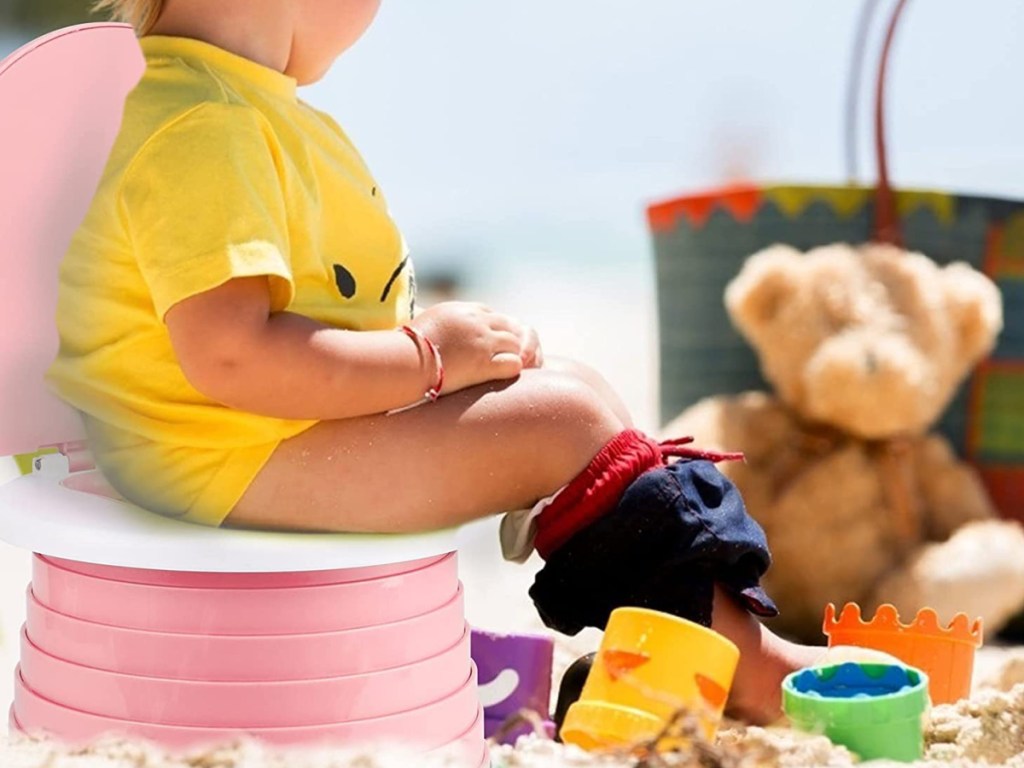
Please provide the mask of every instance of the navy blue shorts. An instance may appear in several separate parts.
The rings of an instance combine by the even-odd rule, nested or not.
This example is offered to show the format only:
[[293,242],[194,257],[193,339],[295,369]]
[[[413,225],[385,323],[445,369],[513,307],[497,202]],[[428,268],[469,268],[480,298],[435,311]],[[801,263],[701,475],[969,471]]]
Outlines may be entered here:
[[604,629],[610,612],[619,607],[644,607],[679,616],[708,627],[711,623],[714,587],[718,583],[752,613],[765,617],[778,615],[778,610],[758,582],[772,562],[763,530],[748,514],[738,490],[710,461],[684,460],[645,472],[628,487],[615,509],[578,533],[552,554],[538,574],[529,592],[545,625],[571,636],[588,626]]

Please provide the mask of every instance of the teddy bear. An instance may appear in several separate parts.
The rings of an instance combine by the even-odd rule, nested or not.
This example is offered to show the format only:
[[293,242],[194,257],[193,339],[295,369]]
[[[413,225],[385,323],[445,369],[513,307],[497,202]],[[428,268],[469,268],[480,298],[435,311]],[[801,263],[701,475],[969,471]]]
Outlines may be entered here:
[[983,619],[986,629],[997,630],[1024,606],[1024,530],[1018,523],[1000,519],[975,471],[957,457],[947,440],[931,430],[973,366],[991,351],[1002,326],[1001,293],[989,279],[963,262],[941,267],[925,256],[878,243],[856,247],[836,243],[803,253],[779,244],[751,256],[725,291],[725,305],[734,325],[756,351],[764,378],[775,390],[706,398],[687,409],[664,428],[664,435],[693,435],[702,446],[745,453],[745,460],[720,467],[741,490],[749,511],[765,530],[774,561],[764,583],[782,611],[772,628],[799,639],[820,641],[824,606],[857,601],[867,615],[882,603],[894,603],[904,621],[910,621],[921,607],[930,606],[947,622],[959,611]]

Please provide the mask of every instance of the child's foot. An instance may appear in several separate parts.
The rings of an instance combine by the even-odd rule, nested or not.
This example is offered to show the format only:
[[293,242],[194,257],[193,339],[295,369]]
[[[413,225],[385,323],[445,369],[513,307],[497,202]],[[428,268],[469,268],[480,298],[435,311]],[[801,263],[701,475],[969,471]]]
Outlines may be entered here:
[[[744,664],[742,660],[732,687],[725,714],[729,717],[756,725],[766,725],[782,717],[781,702],[781,682],[787,674],[801,668],[854,660],[847,657],[828,659],[825,648],[802,646],[787,642],[765,630],[766,634],[761,652],[753,659]],[[554,719],[558,734],[569,707],[578,700],[596,655],[591,653],[576,660],[567,670],[561,681]],[[749,674],[750,667],[756,665],[757,674]]]
[[760,649],[741,657],[726,710],[726,716],[755,725],[768,725],[782,718],[782,682],[787,675],[802,668],[828,666],[850,662],[889,664],[901,664],[899,660],[883,652],[859,647],[841,646],[830,648],[801,645],[783,640],[761,625]]
[[738,648],[740,656],[726,708],[726,716],[756,725],[765,725],[782,718],[782,680],[791,672],[813,665],[826,649],[822,647],[804,646],[784,640],[773,633],[756,619],[722,588],[716,586],[712,617],[712,629],[732,641]]
[[823,650],[818,659],[814,662],[813,666],[818,667],[837,665],[849,662],[872,664],[903,665],[902,661],[887,653],[872,649],[855,646],[834,646]]
[[782,681],[789,674],[799,669],[816,665],[825,649],[821,647],[805,646],[783,640],[758,623],[761,636],[759,644],[741,650],[741,657],[727,704],[725,713],[728,717],[754,725],[768,725],[782,718]]

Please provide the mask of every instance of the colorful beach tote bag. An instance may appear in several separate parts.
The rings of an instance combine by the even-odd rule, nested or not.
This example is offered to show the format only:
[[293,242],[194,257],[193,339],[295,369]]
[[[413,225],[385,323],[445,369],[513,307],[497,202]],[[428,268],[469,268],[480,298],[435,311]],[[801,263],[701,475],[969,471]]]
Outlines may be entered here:
[[977,467],[998,507],[1006,515],[1024,520],[1024,202],[941,191],[894,190],[888,184],[883,125],[885,64],[899,14],[907,0],[900,0],[890,21],[876,88],[876,146],[879,168],[878,186],[743,185],[683,196],[650,205],[647,212],[655,253],[660,344],[660,416],[664,423],[703,397],[766,388],[754,354],[732,326],[722,301],[725,288],[751,254],[775,243],[785,243],[802,250],[837,242],[861,243],[873,240],[897,242],[943,263],[962,260],[991,277],[1002,292],[1005,326],[993,354],[979,365],[952,401],[939,426],[960,454]]

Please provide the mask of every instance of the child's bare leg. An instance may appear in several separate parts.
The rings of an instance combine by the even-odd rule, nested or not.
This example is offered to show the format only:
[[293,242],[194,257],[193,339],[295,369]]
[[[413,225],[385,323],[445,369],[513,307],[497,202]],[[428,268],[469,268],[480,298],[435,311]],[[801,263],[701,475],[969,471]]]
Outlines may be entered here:
[[726,710],[729,716],[754,724],[768,724],[782,716],[781,699],[781,684],[785,676],[798,669],[813,665],[825,649],[796,644],[783,639],[773,633],[742,607],[721,588],[716,586],[711,628],[734,642],[740,650],[740,658]]
[[448,395],[435,403],[390,416],[381,415],[322,422],[281,444],[226,520],[227,525],[304,530],[414,532],[461,524],[490,514],[525,507],[560,488],[583,470],[605,443],[624,428],[623,422],[592,386],[571,373],[532,368],[512,382],[495,382]]
[[577,361],[566,358],[554,357],[545,357],[544,368],[569,374],[581,380],[590,386],[612,410],[627,429],[633,426],[632,418],[626,406],[617,393],[608,383],[601,374],[591,367]]

